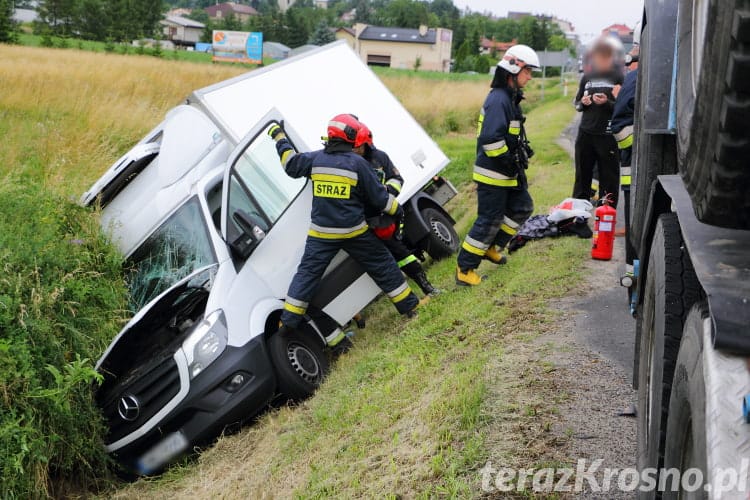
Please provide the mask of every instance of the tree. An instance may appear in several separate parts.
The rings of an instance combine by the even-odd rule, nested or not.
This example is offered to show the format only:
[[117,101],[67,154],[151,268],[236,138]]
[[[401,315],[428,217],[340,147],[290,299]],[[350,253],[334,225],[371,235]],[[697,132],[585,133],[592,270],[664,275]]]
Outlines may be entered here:
[[290,48],[295,48],[306,44],[310,37],[310,30],[307,25],[301,9],[289,8],[286,13],[286,24],[287,32],[286,43]]
[[372,11],[368,0],[355,0],[354,7],[356,10],[355,22],[369,24],[371,20],[372,16]]
[[16,27],[13,18],[14,9],[12,0],[0,0],[0,43],[12,43],[16,41]]
[[311,38],[310,37],[309,43],[322,46],[323,45],[334,42],[336,38],[334,34],[329,27],[327,21],[321,21],[317,26]]
[[238,31],[242,30],[242,23],[233,12],[231,12],[223,18],[221,24],[221,29],[228,31]]

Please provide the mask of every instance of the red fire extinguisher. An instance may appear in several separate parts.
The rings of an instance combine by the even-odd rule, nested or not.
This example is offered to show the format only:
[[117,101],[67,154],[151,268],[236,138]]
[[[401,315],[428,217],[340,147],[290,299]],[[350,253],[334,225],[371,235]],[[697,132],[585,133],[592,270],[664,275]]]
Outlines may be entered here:
[[611,201],[607,196],[602,201],[602,205],[595,210],[595,223],[593,235],[591,255],[593,259],[602,260],[611,260],[614,248],[616,217],[616,209],[610,205]]

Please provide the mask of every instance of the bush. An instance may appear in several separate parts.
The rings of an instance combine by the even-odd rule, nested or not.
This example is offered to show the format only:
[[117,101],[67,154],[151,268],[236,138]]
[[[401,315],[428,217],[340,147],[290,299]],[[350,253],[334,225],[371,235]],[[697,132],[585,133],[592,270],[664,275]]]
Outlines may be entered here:
[[107,471],[107,459],[102,444],[103,420],[92,399],[92,386],[100,377],[93,369],[94,363],[121,326],[127,296],[121,270],[121,257],[100,233],[95,214],[39,187],[6,179],[0,185],[0,257],[3,266],[0,278],[0,489],[4,497],[35,498],[55,494],[50,488],[50,478],[65,478],[65,484],[78,488],[88,488]]

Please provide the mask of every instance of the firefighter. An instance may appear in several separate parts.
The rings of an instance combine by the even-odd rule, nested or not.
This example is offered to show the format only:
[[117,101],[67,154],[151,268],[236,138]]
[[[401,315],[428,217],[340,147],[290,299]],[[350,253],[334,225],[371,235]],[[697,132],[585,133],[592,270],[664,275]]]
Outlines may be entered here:
[[458,256],[456,280],[458,285],[469,286],[478,285],[483,279],[475,272],[483,258],[498,265],[507,262],[502,250],[533,211],[533,201],[529,193],[525,170],[528,166],[528,160],[533,154],[525,138],[524,121],[520,106],[523,95],[522,89],[532,78],[532,70],[540,66],[538,56],[529,46],[515,45],[508,50],[498,64],[491,87],[479,117],[476,159],[472,178],[477,183],[478,211],[477,218],[465,239]]
[[[623,194],[623,203],[626,231],[630,226],[630,196],[633,138],[636,87],[637,83],[640,34],[640,28],[638,23],[634,31],[633,46],[627,59],[629,71],[625,79],[616,101],[611,124],[612,132],[617,143],[620,155],[620,184]],[[626,262],[631,267],[635,256],[635,251],[626,233]]]
[[[396,261],[400,269],[417,284],[425,295],[434,296],[441,292],[431,284],[421,264],[417,258],[407,246],[401,237],[401,221],[387,215],[383,215],[370,210],[367,215],[374,232],[383,242]],[[372,132],[364,125],[360,130],[360,137],[355,145],[357,152],[361,152],[371,165],[380,181],[393,196],[398,196],[402,188],[403,179],[388,155],[383,151],[374,147]]]
[[[389,194],[378,179],[367,161],[353,151],[361,123],[348,114],[334,116],[328,125],[326,146],[323,150],[307,153],[296,153],[280,126],[274,124],[267,133],[276,141],[277,151],[287,175],[294,178],[307,177],[313,181],[313,197],[310,227],[303,256],[288,291],[281,319],[281,333],[298,328],[303,320],[310,301],[315,295],[324,272],[335,255],[342,249],[358,262],[390,299],[400,314],[413,317],[420,302],[406,282],[394,259],[379,239],[370,231],[365,218],[365,205],[373,205],[386,214],[395,215],[402,210],[394,196]],[[328,340],[329,345],[335,345],[346,337],[341,332],[337,338]]]
[[576,109],[582,113],[581,121],[575,145],[575,160],[576,168],[573,198],[591,200],[592,179],[594,175],[594,168],[598,166],[598,176],[599,200],[608,195],[614,207],[617,203],[619,188],[619,161],[617,145],[611,132],[610,123],[615,102],[623,77],[620,65],[622,57],[622,43],[613,37],[607,36],[597,39],[591,50],[592,71],[582,77],[575,100]]

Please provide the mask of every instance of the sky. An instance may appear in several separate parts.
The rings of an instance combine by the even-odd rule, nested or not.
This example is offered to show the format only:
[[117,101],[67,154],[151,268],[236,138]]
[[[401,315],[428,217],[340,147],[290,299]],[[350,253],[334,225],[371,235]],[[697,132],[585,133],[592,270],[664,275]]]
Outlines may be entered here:
[[547,14],[571,21],[574,25],[576,31],[581,37],[585,41],[600,33],[601,29],[614,23],[622,23],[632,27],[642,17],[643,0],[454,0],[454,4],[461,9],[468,7],[474,11],[484,12],[488,11],[500,17],[505,17],[508,11],[530,12],[534,14]]

